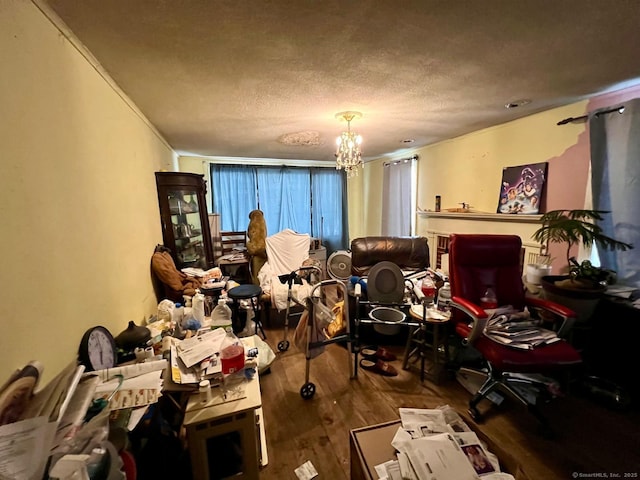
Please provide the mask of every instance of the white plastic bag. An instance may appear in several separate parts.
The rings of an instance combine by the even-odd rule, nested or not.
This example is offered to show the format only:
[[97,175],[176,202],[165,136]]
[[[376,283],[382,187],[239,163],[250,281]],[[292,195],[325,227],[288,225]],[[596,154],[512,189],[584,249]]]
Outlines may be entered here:
[[166,321],[167,323],[171,323],[173,314],[173,311],[175,307],[175,303],[168,299],[164,299],[158,304],[157,311],[157,317],[158,321]]
[[258,348],[258,373],[261,374],[270,367],[276,356],[270,346],[265,342],[257,335],[256,335],[254,340],[256,348]]

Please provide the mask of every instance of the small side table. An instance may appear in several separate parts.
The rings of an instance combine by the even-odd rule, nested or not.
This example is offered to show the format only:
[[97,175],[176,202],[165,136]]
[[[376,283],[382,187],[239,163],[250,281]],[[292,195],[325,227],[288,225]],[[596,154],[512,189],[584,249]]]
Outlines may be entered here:
[[[420,322],[419,326],[410,332],[405,352],[403,363],[403,369],[406,370],[412,357],[416,356],[420,359],[421,381],[424,381],[425,375],[428,375],[431,380],[436,383],[440,382],[445,363],[449,361],[448,340],[446,332],[440,332],[440,326],[446,326],[450,318],[450,312],[444,312],[433,309],[426,308],[422,305],[413,305],[409,311],[410,317]],[[427,371],[425,368],[425,360],[428,354],[428,350],[431,350],[432,355],[431,366]],[[442,347],[443,355],[439,352]],[[431,342],[428,341],[431,336]],[[444,362],[441,361],[444,356]]]
[[250,284],[235,286],[227,292],[228,297],[234,301],[233,313],[235,317],[233,321],[234,327],[234,331],[238,327],[240,300],[249,300],[254,314],[255,329],[255,333],[257,336],[259,330],[263,339],[266,339],[266,335],[263,328],[261,320],[259,316],[261,311],[259,307],[260,297],[263,293],[261,286]]
[[[258,479],[260,467],[266,465],[268,461],[259,379],[257,375],[253,378],[242,383],[243,394],[240,399],[228,400],[224,397],[224,387],[212,387],[212,399],[208,402],[203,402],[199,393],[192,394],[188,399],[183,422],[186,432],[192,466],[194,480],[206,480],[214,477],[212,471],[220,476],[251,480]],[[254,337],[247,337],[242,340],[248,346],[255,346]]]

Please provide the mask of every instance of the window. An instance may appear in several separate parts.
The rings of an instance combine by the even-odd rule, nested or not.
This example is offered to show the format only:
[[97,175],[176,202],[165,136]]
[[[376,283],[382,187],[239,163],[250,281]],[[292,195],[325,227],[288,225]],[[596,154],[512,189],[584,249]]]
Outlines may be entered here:
[[[640,211],[637,206],[640,198],[640,97],[625,102],[623,106],[610,109],[603,109],[590,116],[591,174],[593,205],[595,209],[609,212],[600,224],[606,234],[618,240],[640,247]],[[635,251],[611,251],[598,249],[598,255],[603,267],[616,271],[619,282],[640,289],[640,258]]]
[[308,233],[313,237],[321,238],[328,251],[343,249],[347,243],[346,180],[343,173],[332,168],[322,168],[308,167],[232,165],[211,164],[213,211],[220,214],[221,230],[246,230],[249,220],[249,213],[256,208],[263,211],[269,236],[288,228],[301,233]]

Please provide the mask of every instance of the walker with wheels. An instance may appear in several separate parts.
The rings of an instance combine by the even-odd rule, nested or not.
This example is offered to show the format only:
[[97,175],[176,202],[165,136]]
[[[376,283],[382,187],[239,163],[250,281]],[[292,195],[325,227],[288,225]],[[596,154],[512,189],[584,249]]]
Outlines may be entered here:
[[[300,394],[303,399],[311,399],[315,394],[316,388],[315,384],[309,381],[311,360],[319,355],[313,355],[314,350],[333,343],[347,343],[348,370],[352,379],[355,371],[353,364],[350,327],[347,288],[342,281],[334,279],[322,281],[315,285],[306,300],[305,310],[309,313],[306,327],[305,350],[306,363],[305,368],[305,382],[300,390]],[[328,337],[326,333],[331,321],[339,321],[339,314],[342,315],[342,323],[344,330],[332,337]],[[343,301],[340,313],[335,315],[337,302]],[[331,300],[332,295],[328,295],[331,288],[334,292],[336,301]],[[327,318],[327,311],[335,313],[331,318]]]
[[302,283],[305,278],[311,278],[315,275],[321,279],[322,270],[318,267],[314,266],[304,266],[288,274],[280,275],[278,277],[281,283],[287,284],[287,300],[285,313],[284,330],[284,337],[277,345],[278,350],[281,352],[287,351],[290,347],[290,343],[288,339],[289,319],[294,316],[300,316],[301,312],[291,313],[291,307],[299,306],[306,309],[305,304],[293,295],[293,285],[297,283]]

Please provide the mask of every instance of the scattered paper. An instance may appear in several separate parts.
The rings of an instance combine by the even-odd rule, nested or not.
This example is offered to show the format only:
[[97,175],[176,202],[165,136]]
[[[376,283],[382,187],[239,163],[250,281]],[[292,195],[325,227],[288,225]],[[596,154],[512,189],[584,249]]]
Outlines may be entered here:
[[56,423],[48,421],[47,417],[41,416],[9,424],[0,427],[0,478],[19,480],[29,480],[43,477],[49,452],[56,429]]
[[134,377],[151,372],[165,370],[167,366],[167,360],[163,359],[147,362],[137,363],[109,369],[100,370],[90,373],[98,375],[101,381],[105,382],[113,379],[115,375],[123,375],[124,379],[128,379]]
[[294,471],[297,477],[301,480],[310,480],[316,477],[318,473],[311,462],[312,461],[308,461],[303,464]]
[[119,379],[114,379],[100,384],[96,387],[95,398],[102,398],[107,399],[115,392],[109,402],[109,408],[112,410],[126,408],[145,406],[156,402],[161,395],[162,383],[162,371],[155,371],[124,380],[121,386],[118,389]]
[[226,334],[225,330],[221,328],[217,328],[204,334],[186,339],[177,345],[177,352],[180,358],[184,363],[187,368],[189,368],[220,351],[222,343]]

